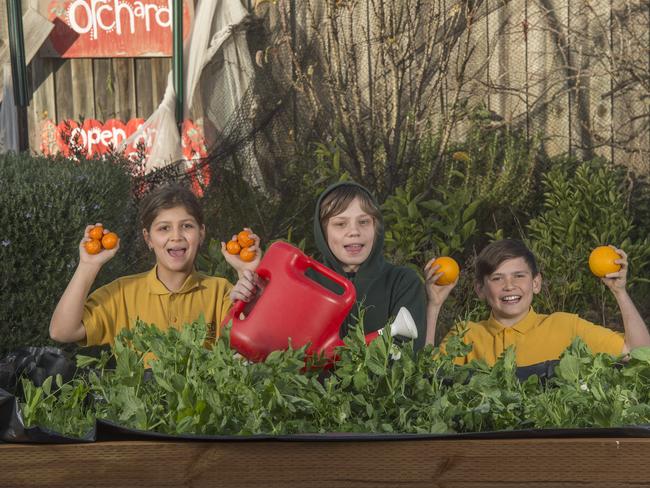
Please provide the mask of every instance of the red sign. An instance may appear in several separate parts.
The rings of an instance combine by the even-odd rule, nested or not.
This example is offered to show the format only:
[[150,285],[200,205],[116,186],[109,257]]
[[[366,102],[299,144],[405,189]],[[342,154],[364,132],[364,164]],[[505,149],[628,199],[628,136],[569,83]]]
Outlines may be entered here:
[[[43,124],[41,150],[45,155],[51,155],[60,152],[67,157],[73,156],[75,152],[82,154],[90,158],[119,148],[121,143],[135,132],[143,123],[144,119],[133,119],[126,124],[119,120],[112,119],[103,124],[95,119],[85,119],[82,125],[73,120],[64,120],[57,125],[48,120]],[[131,152],[135,148],[128,148],[127,153]]]
[[[172,8],[173,0],[41,0],[41,11],[55,26],[49,37],[50,49],[43,50],[45,54],[55,57],[72,58],[89,57],[93,58],[171,56],[172,52]],[[193,13],[193,0],[183,0],[183,35],[185,39],[189,36]]]
[[[50,120],[44,120],[41,130],[41,150],[46,156],[61,153],[66,157],[75,158],[79,155],[91,158],[103,155],[110,151],[120,149],[121,144],[142,126],[144,119],[137,118],[125,123],[117,119],[111,119],[103,123],[95,119],[85,119],[82,123],[72,120],[65,120],[57,124]],[[202,126],[188,119],[182,123],[181,142],[182,157],[187,163],[186,171],[189,176],[194,192],[200,197],[203,193],[203,188],[209,185],[211,180],[210,166],[201,162],[208,156]],[[124,153],[134,164],[147,158],[150,150],[155,141],[155,129],[150,129],[142,132],[140,136],[124,149]]]

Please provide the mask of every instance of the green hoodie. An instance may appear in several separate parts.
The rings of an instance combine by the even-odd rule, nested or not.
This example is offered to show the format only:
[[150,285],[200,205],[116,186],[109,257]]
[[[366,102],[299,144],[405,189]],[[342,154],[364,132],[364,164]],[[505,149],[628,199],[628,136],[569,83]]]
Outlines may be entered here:
[[[382,222],[374,241],[373,248],[367,260],[363,262],[356,273],[344,273],[341,262],[336,258],[330,249],[320,224],[319,211],[322,200],[331,191],[340,186],[347,185],[359,187],[368,193],[376,204],[373,196],[364,186],[351,182],[343,182],[332,185],[323,192],[317,201],[314,219],[314,231],[316,244],[322,255],[323,263],[352,282],[356,290],[356,303],[342,325],[340,332],[341,338],[347,333],[349,326],[355,322],[354,317],[359,316],[359,304],[365,308],[364,327],[366,333],[383,328],[389,321],[395,317],[402,306],[406,307],[411,314],[418,329],[418,337],[413,344],[418,350],[424,346],[426,330],[426,297],[423,284],[415,271],[406,267],[398,267],[386,261],[383,255],[384,234]],[[323,277],[310,273],[311,277],[329,288],[333,288]]]

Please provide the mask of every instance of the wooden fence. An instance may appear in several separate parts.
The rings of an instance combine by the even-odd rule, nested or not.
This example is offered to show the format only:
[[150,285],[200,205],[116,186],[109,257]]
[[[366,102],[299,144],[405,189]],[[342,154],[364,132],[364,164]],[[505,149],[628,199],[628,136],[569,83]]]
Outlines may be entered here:
[[[482,103],[497,116],[525,130],[529,137],[541,137],[547,151],[552,154],[568,153],[584,157],[601,155],[647,173],[650,165],[650,10],[650,3],[645,0],[482,0],[479,13],[466,30],[473,48],[462,87],[454,87],[456,81],[451,73],[447,78],[450,92],[457,88],[474,103]],[[162,99],[171,63],[169,58],[76,59],[68,60],[37,57],[31,63],[29,71],[33,94],[29,108],[30,146],[33,150],[40,146],[40,128],[44,120],[91,118],[102,120],[118,118],[124,121],[137,117],[147,118]],[[1,42],[6,45],[6,0],[0,0]],[[449,8],[453,8],[454,0],[446,0]]]
[[473,34],[476,50],[472,64],[475,68],[473,85],[489,109],[524,128],[530,137],[541,135],[549,152],[575,154],[582,157],[600,155],[647,172],[650,166],[650,3],[642,0],[598,0],[484,0],[485,16],[477,22]]
[[[162,99],[167,83],[168,74],[171,69],[171,57],[92,59],[65,59],[42,57],[37,54],[28,67],[29,84],[31,99],[28,109],[29,143],[31,150],[38,151],[41,145],[41,130],[45,120],[57,122],[68,119],[78,120],[92,118],[102,121],[116,118],[125,122],[136,117],[145,118],[151,115]],[[0,35],[1,47],[8,44],[6,14],[6,0],[0,0]],[[38,7],[36,2],[23,1],[23,9]]]
[[[531,140],[539,138],[549,154],[572,154],[586,158],[600,155],[646,171],[650,158],[650,3],[646,0],[478,0],[471,2],[456,0],[411,1],[365,0],[361,2],[337,2],[335,7],[319,0],[296,3],[296,22],[307,46],[314,40],[319,49],[335,53],[320,53],[319,64],[331,63],[330,71],[338,75],[332,97],[344,91],[351,98],[339,107],[345,114],[349,104],[351,113],[385,111],[387,116],[376,118],[375,124],[411,112],[419,116],[422,106],[401,107],[403,98],[409,100],[426,89],[405,89],[404,85],[420,83],[420,73],[428,73],[430,81],[444,78],[442,89],[432,88],[436,93],[435,102],[427,98],[428,118],[438,127],[454,125],[454,140],[461,140],[468,125],[463,119],[456,120],[459,100],[487,107],[495,121],[502,120],[523,130]],[[395,54],[395,45],[407,46],[410,51]],[[357,93],[342,80],[359,84]],[[437,48],[426,47],[432,38],[438,40]],[[381,126],[383,133],[390,133],[393,127]],[[434,53],[422,62],[424,52]],[[427,72],[424,62],[436,69]],[[428,19],[425,26],[414,19]],[[407,75],[396,74],[398,66]],[[404,98],[394,94],[401,89]],[[356,72],[348,76],[347,69],[352,69]],[[366,118],[349,125],[363,123]]]

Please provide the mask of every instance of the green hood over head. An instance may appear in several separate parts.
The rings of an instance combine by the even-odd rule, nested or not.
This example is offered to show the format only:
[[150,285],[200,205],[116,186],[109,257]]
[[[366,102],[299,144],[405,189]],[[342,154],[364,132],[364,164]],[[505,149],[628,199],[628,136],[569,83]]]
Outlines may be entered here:
[[[341,338],[347,334],[349,326],[355,322],[360,313],[360,304],[364,309],[364,331],[367,333],[384,327],[390,319],[395,317],[402,306],[406,307],[412,315],[418,329],[418,338],[415,342],[416,349],[424,345],[426,329],[425,315],[426,299],[423,284],[416,272],[408,268],[391,264],[383,257],[384,243],[384,224],[381,215],[376,225],[376,232],[372,250],[368,257],[360,266],[356,273],[346,273],[341,262],[332,253],[320,223],[320,207],[322,202],[331,191],[343,186],[357,187],[367,194],[378,209],[379,207],[372,193],[366,188],[354,182],[339,182],[327,188],[319,197],[315,207],[313,227],[316,244],[322,256],[322,263],[353,282],[356,292],[356,304],[342,325],[340,331]],[[332,289],[332,284],[316,273],[310,273],[311,277],[327,288]]]
[[[377,208],[380,208],[376,200],[370,191],[366,188],[354,182],[339,182],[328,187],[319,197],[316,205],[313,224],[315,240],[317,246],[322,255],[324,263],[341,275],[346,276],[342,264],[334,255],[328,245],[326,237],[320,223],[320,211],[321,203],[329,193],[337,188],[346,186],[355,187],[360,189],[367,193]],[[384,228],[383,219],[379,222],[376,222],[376,233],[372,249],[368,258],[362,263],[357,272],[355,278],[355,283],[358,293],[363,288],[362,284],[370,279],[372,275],[381,270],[385,264],[385,260],[383,255],[384,237]]]

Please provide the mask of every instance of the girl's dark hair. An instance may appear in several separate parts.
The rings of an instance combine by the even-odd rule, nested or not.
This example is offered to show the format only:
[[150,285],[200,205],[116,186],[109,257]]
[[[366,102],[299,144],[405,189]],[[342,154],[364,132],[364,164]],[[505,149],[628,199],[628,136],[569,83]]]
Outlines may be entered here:
[[327,223],[329,219],[345,211],[345,210],[355,198],[359,198],[361,209],[373,218],[375,226],[375,234],[379,234],[383,224],[383,219],[380,211],[372,197],[365,189],[355,185],[343,185],[335,188],[326,195],[321,202],[319,212],[319,217],[321,228],[324,234],[327,235]]
[[159,187],[150,192],[143,200],[140,207],[140,220],[143,228],[149,231],[154,220],[162,210],[182,206],[197,222],[201,227],[204,223],[204,218],[201,206],[195,195],[187,188],[179,184],[175,183]]
[[522,241],[514,239],[503,239],[492,243],[485,247],[478,256],[475,265],[475,281],[479,283],[483,282],[484,278],[490,275],[506,260],[520,258],[524,258],[533,276],[537,276],[539,272],[535,256]]

